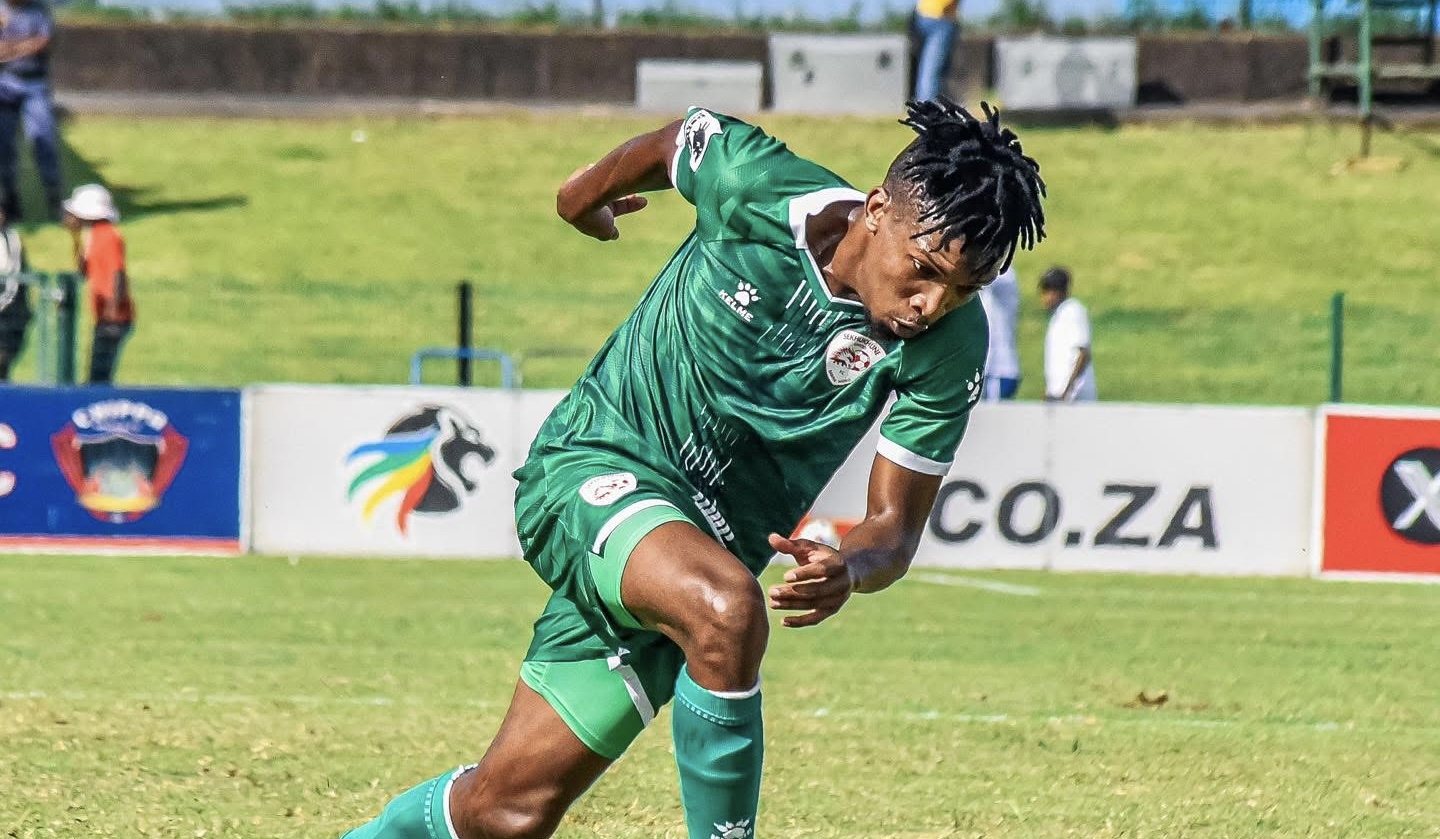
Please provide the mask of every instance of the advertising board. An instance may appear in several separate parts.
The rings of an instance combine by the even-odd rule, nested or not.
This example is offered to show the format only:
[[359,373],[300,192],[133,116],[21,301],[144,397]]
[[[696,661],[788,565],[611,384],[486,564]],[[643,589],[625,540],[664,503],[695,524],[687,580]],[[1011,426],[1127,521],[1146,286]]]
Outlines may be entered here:
[[242,551],[242,396],[240,391],[106,388],[44,388],[11,386],[0,392],[0,550],[149,551],[235,553]]
[[[1309,568],[1313,419],[1306,409],[1099,404],[983,403],[975,408],[969,431],[942,486],[915,561],[920,566],[1254,575],[1304,575]],[[875,451],[873,440],[858,449],[813,507],[810,527],[840,531],[863,515],[866,480]]]

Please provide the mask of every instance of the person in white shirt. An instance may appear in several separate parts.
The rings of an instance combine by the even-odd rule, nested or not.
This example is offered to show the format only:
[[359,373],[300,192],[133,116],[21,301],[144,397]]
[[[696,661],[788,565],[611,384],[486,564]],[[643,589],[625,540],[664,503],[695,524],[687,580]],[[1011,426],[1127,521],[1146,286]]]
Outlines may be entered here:
[[1009,400],[1015,397],[1021,377],[1016,341],[1017,325],[1021,296],[1016,272],[1012,264],[989,285],[981,288],[979,295],[989,323],[989,345],[985,367],[983,398],[987,401]]
[[9,381],[12,365],[19,355],[24,345],[26,331],[32,317],[29,286],[21,282],[20,274],[27,268],[21,241],[16,231],[9,224],[4,212],[0,209],[0,382]]
[[1071,278],[1068,269],[1055,267],[1045,272],[1038,283],[1042,302],[1051,315],[1046,334],[1044,360],[1046,400],[1068,402],[1097,400],[1097,393],[1092,358],[1090,322],[1086,308],[1076,299],[1070,296]]

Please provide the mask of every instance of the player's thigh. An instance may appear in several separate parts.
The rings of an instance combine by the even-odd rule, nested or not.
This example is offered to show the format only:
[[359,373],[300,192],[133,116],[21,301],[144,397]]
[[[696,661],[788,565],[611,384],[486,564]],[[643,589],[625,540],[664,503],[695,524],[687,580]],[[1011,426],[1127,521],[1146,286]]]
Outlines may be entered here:
[[529,834],[550,832],[573,802],[589,788],[611,764],[613,760],[596,753],[580,741],[547,701],[522,681],[518,684],[509,709],[491,745],[476,768],[457,777],[450,797],[450,813],[460,836]]
[[583,745],[606,758],[618,758],[670,699],[683,657],[674,643],[630,614],[622,602],[621,580],[633,548],[659,526],[681,522],[694,526],[680,509],[684,497],[665,478],[615,453],[571,453],[561,464],[526,464],[516,504],[522,511],[519,529],[527,560],[555,592],[538,621],[520,673],[526,685],[544,699]]
[[621,582],[632,553],[654,531],[670,523],[683,523],[694,529],[700,515],[686,489],[670,476],[621,452],[577,447],[532,458],[515,475],[521,480],[516,499],[518,532],[526,560],[553,591],[576,606],[575,610],[613,649],[627,631],[651,629],[626,610],[621,592]]
[[648,627],[659,629],[674,638],[695,623],[711,619],[715,613],[747,608],[751,601],[760,606],[763,615],[763,597],[757,580],[741,561],[708,534],[691,524],[667,523],[650,531],[627,557],[622,585],[622,598],[627,609]]

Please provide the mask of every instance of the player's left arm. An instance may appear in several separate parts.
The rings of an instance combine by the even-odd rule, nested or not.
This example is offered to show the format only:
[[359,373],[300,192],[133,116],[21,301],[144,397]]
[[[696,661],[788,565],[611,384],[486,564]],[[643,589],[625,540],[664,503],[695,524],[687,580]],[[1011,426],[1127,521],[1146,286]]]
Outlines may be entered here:
[[877,454],[870,473],[866,517],[847,533],[838,551],[810,540],[785,538],[773,533],[769,542],[776,551],[791,555],[799,565],[785,574],[784,583],[771,587],[769,597],[772,608],[802,612],[784,617],[783,625],[793,627],[814,625],[837,613],[852,593],[878,592],[904,576],[915,554],[925,524],[941,483],[941,476],[912,471]]
[[851,593],[881,591],[903,576],[911,564],[938,491],[968,425],[970,411],[979,399],[988,342],[988,326],[980,302],[973,300],[945,316],[930,334],[907,349],[907,358],[896,375],[897,399],[884,421],[869,479],[866,517],[846,535],[838,551],[810,541],[770,536],[771,547],[796,559],[798,567],[786,573],[785,581],[769,591],[772,608],[803,611],[785,618],[785,626],[809,626],[823,621],[842,607]]

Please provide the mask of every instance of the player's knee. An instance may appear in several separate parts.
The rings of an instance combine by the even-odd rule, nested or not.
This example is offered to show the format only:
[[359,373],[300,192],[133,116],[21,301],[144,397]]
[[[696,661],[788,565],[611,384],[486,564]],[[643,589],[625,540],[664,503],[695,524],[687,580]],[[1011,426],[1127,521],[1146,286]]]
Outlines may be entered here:
[[474,796],[462,801],[452,800],[452,819],[460,839],[548,839],[557,829],[561,814],[544,805],[543,801],[526,797],[518,797],[503,801]]
[[746,689],[755,680],[768,639],[768,617],[763,593],[757,581],[742,569],[742,574],[707,580],[699,589],[699,596],[690,613],[689,642],[685,651],[692,674],[709,673],[712,679],[727,683],[721,689]]

